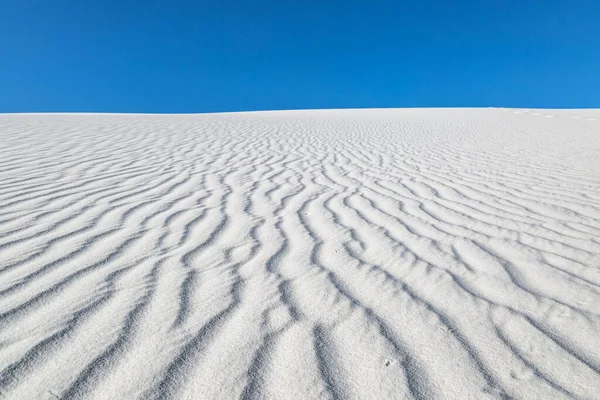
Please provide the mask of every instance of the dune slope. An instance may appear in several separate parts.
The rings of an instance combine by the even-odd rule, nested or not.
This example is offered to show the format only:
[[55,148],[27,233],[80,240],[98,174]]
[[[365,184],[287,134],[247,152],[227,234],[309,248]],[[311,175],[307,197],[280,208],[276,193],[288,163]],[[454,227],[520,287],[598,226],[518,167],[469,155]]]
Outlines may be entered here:
[[33,399],[600,399],[600,110],[416,109],[412,110],[333,110],[191,115],[0,115],[0,399]]

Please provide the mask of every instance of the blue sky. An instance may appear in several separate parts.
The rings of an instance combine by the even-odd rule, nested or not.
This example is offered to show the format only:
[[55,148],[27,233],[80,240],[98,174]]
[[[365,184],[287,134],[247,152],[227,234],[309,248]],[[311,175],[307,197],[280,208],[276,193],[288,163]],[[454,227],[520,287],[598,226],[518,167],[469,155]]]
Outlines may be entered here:
[[370,107],[600,107],[600,1],[507,0],[405,1],[374,0],[320,1],[253,0],[243,1],[166,1],[0,0],[0,112],[200,112],[279,109]]

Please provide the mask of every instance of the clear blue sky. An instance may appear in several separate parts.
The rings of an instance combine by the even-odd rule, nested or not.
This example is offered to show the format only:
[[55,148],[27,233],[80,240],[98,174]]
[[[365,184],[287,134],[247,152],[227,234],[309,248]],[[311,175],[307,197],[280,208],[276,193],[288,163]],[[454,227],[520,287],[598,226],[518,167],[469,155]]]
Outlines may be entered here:
[[509,107],[600,107],[600,0],[517,0],[397,1],[373,0],[321,1],[253,0],[244,1],[30,0],[0,0],[0,112],[58,111],[123,112],[199,112],[303,108],[504,106]]

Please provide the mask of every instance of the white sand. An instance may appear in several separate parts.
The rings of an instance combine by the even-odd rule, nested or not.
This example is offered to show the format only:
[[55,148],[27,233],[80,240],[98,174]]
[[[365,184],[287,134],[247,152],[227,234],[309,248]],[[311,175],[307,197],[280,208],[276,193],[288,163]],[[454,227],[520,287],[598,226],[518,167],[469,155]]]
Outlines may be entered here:
[[270,112],[196,115],[0,115],[0,399],[326,399],[600,399],[600,110],[416,109]]

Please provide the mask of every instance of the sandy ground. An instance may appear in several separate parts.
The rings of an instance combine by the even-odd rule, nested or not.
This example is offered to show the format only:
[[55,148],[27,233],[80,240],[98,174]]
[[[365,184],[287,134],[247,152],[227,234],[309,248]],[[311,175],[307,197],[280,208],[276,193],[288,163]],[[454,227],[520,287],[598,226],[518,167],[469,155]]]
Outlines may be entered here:
[[193,115],[74,115],[48,114],[0,115],[0,399],[600,399],[600,110],[429,109],[299,111]]

